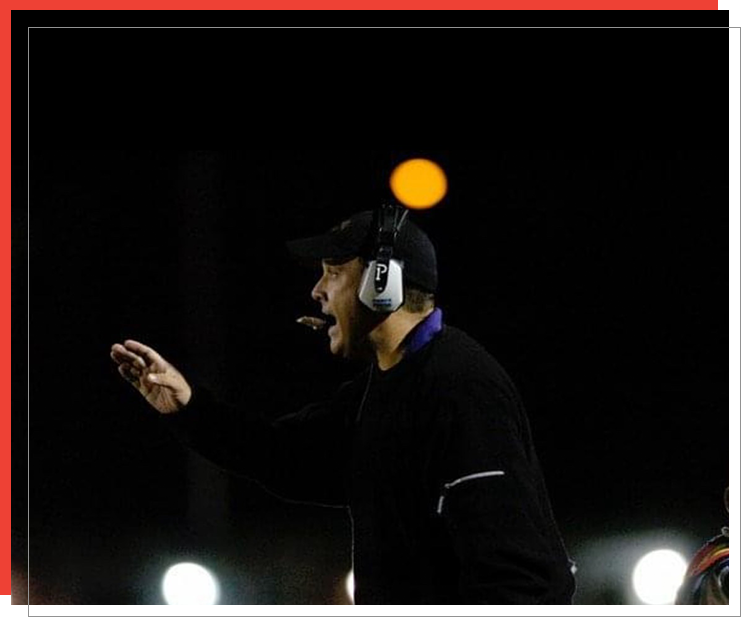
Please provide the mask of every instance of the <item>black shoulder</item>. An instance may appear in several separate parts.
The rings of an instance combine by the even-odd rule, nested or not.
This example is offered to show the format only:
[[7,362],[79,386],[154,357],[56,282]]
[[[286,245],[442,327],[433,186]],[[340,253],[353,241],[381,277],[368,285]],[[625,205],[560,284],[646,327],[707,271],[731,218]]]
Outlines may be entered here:
[[434,342],[435,346],[431,351],[428,367],[432,378],[442,384],[459,389],[474,383],[485,386],[492,391],[519,404],[519,396],[511,379],[504,369],[489,351],[469,335],[460,329],[446,325],[440,335]]

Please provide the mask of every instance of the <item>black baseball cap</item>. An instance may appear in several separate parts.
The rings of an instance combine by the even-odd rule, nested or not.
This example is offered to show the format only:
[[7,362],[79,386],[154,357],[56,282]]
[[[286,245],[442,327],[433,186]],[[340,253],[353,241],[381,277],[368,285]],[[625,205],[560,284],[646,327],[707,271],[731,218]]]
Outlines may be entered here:
[[[315,262],[325,259],[348,259],[359,257],[369,260],[373,259],[376,239],[376,230],[373,225],[375,214],[371,211],[363,211],[352,216],[323,234],[286,242],[289,252],[302,261]],[[403,274],[405,281],[428,292],[434,292],[437,288],[437,263],[435,249],[428,236],[407,217],[396,237],[393,258],[403,261]]]

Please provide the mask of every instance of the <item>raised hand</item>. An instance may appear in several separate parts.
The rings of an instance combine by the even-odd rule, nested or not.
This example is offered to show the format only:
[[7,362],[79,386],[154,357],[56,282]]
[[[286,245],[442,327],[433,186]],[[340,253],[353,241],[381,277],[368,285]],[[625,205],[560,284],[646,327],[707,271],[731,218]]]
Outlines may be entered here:
[[187,381],[180,372],[153,349],[139,342],[132,340],[127,340],[122,344],[117,343],[112,346],[110,355],[112,359],[118,366],[119,373],[140,392],[147,402],[161,413],[166,414],[176,412],[185,406],[190,400],[192,391]]

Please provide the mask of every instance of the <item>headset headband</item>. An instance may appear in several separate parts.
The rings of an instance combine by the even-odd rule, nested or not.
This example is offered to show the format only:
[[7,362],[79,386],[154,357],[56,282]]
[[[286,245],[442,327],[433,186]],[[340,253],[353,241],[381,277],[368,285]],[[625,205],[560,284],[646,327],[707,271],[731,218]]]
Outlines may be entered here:
[[384,204],[374,213],[374,224],[377,234],[376,238],[375,259],[377,264],[385,267],[376,268],[377,274],[374,281],[374,286],[377,293],[382,293],[387,286],[389,269],[389,263],[393,256],[396,238],[406,218],[408,211],[400,206],[393,204]]

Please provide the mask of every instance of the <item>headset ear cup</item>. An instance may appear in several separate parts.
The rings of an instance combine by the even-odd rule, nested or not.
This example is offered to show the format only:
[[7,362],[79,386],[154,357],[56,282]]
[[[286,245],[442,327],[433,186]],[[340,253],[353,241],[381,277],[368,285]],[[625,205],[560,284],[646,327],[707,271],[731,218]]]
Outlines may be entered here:
[[[376,260],[370,261],[363,272],[358,292],[358,297],[363,304],[375,312],[386,313],[395,312],[404,304],[403,269],[401,262],[391,259],[388,266],[387,283],[383,292],[378,293],[375,288],[375,278],[379,265]],[[385,267],[382,263],[381,267]]]

